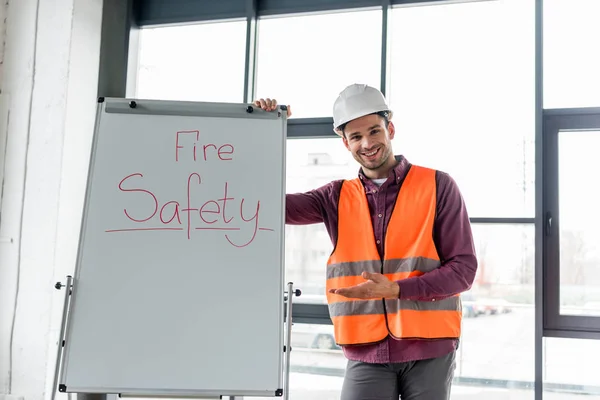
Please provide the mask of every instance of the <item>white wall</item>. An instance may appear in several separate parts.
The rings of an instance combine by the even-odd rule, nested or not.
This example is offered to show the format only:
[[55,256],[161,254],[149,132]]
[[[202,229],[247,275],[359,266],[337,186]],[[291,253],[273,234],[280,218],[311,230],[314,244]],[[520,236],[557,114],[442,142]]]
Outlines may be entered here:
[[6,30],[4,37],[3,68],[0,72],[0,89],[7,105],[8,123],[3,128],[0,103],[0,144],[6,136],[6,157],[0,161],[4,166],[4,182],[0,207],[0,238],[10,238],[0,241],[0,395],[7,394],[38,400],[51,397],[55,358],[64,292],[53,289],[54,283],[73,271],[89,151],[93,129],[98,78],[102,0],[9,0],[6,9],[0,6],[0,27],[6,16]]

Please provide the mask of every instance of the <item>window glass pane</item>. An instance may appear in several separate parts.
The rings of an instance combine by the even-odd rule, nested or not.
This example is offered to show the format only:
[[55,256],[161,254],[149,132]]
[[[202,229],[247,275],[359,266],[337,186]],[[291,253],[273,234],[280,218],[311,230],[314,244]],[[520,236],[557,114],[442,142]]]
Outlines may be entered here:
[[391,37],[390,100],[397,132],[394,145],[396,153],[403,153],[411,162],[447,171],[459,184],[472,217],[534,217],[534,96],[535,92],[534,71],[534,0],[504,0],[496,1],[397,8],[391,12]]
[[600,316],[600,249],[598,245],[600,241],[600,217],[597,211],[598,205],[598,189],[594,184],[600,164],[597,158],[597,152],[600,147],[600,131],[588,131],[568,132],[559,132],[558,142],[559,146],[559,188],[560,294],[560,314]]
[[600,47],[600,2],[596,0],[544,0],[544,108],[562,108],[600,106]]
[[577,400],[583,398],[587,400],[600,400],[600,381],[598,377],[597,361],[600,357],[600,340],[549,338],[544,338],[544,371],[543,375],[544,391],[544,399]]
[[535,329],[534,284],[534,225],[474,224],[472,227],[478,261],[478,270],[472,289],[462,295],[463,303],[463,334],[457,357],[456,377],[458,382],[473,383],[480,386],[478,394],[493,394],[492,389],[485,386],[507,389],[512,393],[503,398],[533,399],[534,375],[534,333]]
[[[321,186],[333,180],[347,178],[354,178],[358,175],[359,166],[344,146],[342,140],[338,138],[326,139],[291,139],[287,141],[286,164],[286,187],[287,193],[305,192]],[[286,225],[286,280],[294,282],[295,287],[302,289],[302,295],[293,301],[297,303],[318,303],[325,304],[324,296],[325,290],[325,269],[327,261],[333,249],[333,245],[323,224],[300,226]]]
[[245,58],[246,21],[236,21],[223,23],[207,23],[191,25],[153,28],[143,28],[140,32],[139,59],[136,93],[136,97],[150,99],[225,102],[243,102]]
[[355,82],[369,84],[379,88],[380,83],[381,47],[381,10],[375,10],[263,19],[260,19],[257,74],[257,98],[275,98],[282,103],[292,105],[293,117],[322,117],[331,116],[333,103],[344,87]]

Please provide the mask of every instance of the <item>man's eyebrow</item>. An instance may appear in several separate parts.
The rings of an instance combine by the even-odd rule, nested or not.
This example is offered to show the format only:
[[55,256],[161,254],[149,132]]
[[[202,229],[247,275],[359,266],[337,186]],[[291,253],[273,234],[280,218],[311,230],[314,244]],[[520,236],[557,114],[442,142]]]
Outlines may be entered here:
[[[377,124],[368,128],[367,131],[369,131],[380,128],[382,127],[378,124]],[[361,133],[357,131],[348,134],[348,137],[352,137],[352,136],[360,134]]]

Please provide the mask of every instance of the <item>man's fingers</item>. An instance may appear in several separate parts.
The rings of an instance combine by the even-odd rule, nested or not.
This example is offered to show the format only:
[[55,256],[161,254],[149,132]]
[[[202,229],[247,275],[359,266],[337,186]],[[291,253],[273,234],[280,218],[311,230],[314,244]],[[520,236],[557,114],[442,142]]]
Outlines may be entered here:
[[333,289],[329,289],[329,293],[334,294],[346,296],[350,293],[351,293],[353,288],[351,287],[347,287],[349,288],[341,288]]
[[375,282],[378,282],[381,276],[380,274],[367,272],[366,271],[362,273],[362,277],[367,280],[371,280]]
[[348,293],[349,292],[351,288],[340,288],[338,289],[329,289],[329,293],[334,294],[339,294],[343,295]]
[[366,271],[362,273],[362,277],[365,279],[370,280],[376,283],[382,283],[388,280],[384,275],[378,273],[374,273],[366,272]]
[[[262,98],[255,100],[253,104],[258,107],[266,111],[272,111],[276,109],[278,104],[278,103],[276,99],[267,98],[265,99]],[[290,105],[287,105],[287,117],[291,117],[292,113]]]
[[[255,100],[253,104],[258,107],[266,111],[271,111],[276,109],[277,105],[278,104],[276,99],[266,98],[261,98],[256,100]],[[288,117],[290,113],[288,109]]]
[[260,99],[254,101],[254,104],[262,109],[266,111],[270,111],[271,104],[271,100],[267,98],[267,99],[260,98]]
[[367,299],[372,297],[372,293],[370,289],[364,287],[358,286],[351,287],[334,289],[330,289],[329,292],[333,294],[340,295],[349,298],[363,299]]
[[352,288],[341,288],[334,291],[334,294],[340,295],[346,297],[351,297],[356,295],[353,292]]

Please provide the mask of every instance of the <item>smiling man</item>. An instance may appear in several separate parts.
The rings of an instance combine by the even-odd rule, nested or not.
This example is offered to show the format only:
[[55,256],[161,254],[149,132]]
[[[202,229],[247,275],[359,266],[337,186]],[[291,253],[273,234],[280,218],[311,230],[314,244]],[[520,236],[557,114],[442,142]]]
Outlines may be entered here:
[[[341,92],[333,107],[334,130],[361,167],[356,179],[335,181],[309,192],[286,195],[286,223],[297,225],[324,223],[335,247],[326,266],[327,300],[337,342],[343,349],[348,361],[341,396],[342,400],[377,400],[381,399],[424,400],[446,400],[450,398],[450,390],[455,367],[455,354],[460,336],[462,315],[460,294],[470,288],[475,276],[477,264],[468,214],[460,192],[454,180],[447,173],[412,164],[402,155],[394,155],[391,141],[396,134],[391,111],[383,94],[375,88],[361,84],[352,84]],[[254,103],[266,110],[274,110],[277,104],[276,100],[260,99]]]

